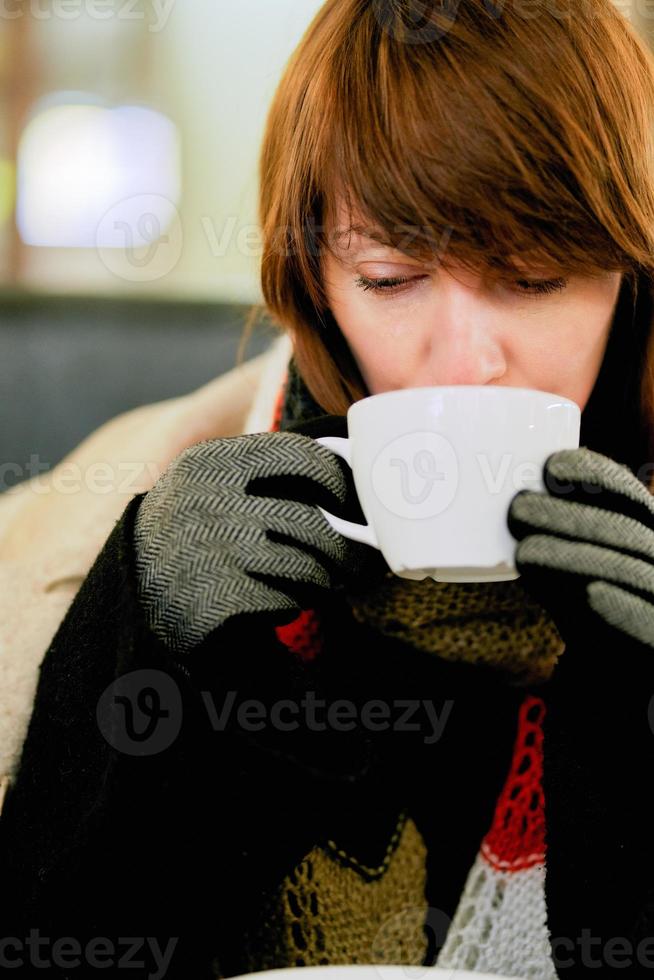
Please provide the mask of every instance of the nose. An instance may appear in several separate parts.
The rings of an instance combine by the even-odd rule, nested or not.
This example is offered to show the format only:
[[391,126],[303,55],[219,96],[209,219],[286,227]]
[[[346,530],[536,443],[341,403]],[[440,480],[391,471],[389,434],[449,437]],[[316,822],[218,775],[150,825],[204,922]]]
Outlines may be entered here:
[[423,385],[482,385],[500,383],[507,370],[506,356],[503,346],[496,311],[489,304],[480,277],[457,272],[455,276],[444,270],[439,276],[439,303],[437,312],[427,332],[425,356],[422,361]]
[[439,385],[483,385],[499,382],[506,371],[505,358],[500,345],[487,331],[483,323],[460,320],[444,330],[440,324],[435,328],[430,347],[429,360],[429,374],[434,380],[430,384]]

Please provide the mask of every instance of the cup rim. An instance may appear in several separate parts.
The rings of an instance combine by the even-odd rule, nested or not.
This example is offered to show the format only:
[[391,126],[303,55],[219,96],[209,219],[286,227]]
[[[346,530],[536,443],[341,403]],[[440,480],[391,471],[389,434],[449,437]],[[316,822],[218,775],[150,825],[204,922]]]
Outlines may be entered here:
[[410,398],[418,392],[422,392],[428,389],[437,390],[441,392],[458,392],[464,389],[468,390],[473,388],[477,390],[482,398],[495,398],[500,391],[503,397],[514,398],[522,397],[526,394],[532,397],[537,395],[541,401],[552,399],[564,406],[572,407],[581,414],[581,407],[574,401],[564,396],[552,392],[520,386],[476,385],[455,385],[439,386],[435,385],[396,389],[367,396],[354,402],[348,409],[348,415],[363,404],[378,400],[402,400]]

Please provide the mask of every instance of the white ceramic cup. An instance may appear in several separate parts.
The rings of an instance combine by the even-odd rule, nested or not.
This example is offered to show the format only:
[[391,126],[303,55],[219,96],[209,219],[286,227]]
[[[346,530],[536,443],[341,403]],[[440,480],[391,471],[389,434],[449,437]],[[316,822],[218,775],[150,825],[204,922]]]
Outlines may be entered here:
[[428,577],[444,582],[506,581],[520,577],[513,562],[516,543],[507,526],[509,503],[520,489],[544,491],[542,469],[547,457],[558,450],[579,448],[581,409],[574,401],[543,391],[515,387],[454,385],[396,390],[366,397],[354,403],[347,412],[348,438],[321,437],[316,440],[344,459],[352,468],[355,487],[367,525],[345,521],[320,508],[331,526],[346,537],[379,548],[391,570],[401,577],[419,580]]

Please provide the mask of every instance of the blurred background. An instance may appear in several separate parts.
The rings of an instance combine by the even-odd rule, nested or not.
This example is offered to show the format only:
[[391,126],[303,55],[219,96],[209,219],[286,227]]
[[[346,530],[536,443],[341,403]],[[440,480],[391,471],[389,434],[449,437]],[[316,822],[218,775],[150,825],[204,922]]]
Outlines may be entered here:
[[[282,68],[323,0],[0,0],[0,389],[2,393],[0,439],[1,491],[19,481],[21,464],[37,453],[43,470],[51,467],[103,421],[129,408],[187,393],[234,366],[246,315],[261,300],[258,278],[261,243],[257,219],[257,161],[266,113]],[[616,5],[651,42],[654,5],[647,0],[615,0]],[[247,358],[266,348],[273,337],[270,326],[262,322],[247,347]]]
[[[45,472],[105,420],[129,408],[187,393],[234,366],[246,316],[261,299],[257,274],[261,248],[257,219],[257,161],[267,109],[284,65],[322,0],[0,0],[0,465],[3,475],[0,491],[20,481],[21,466],[35,453]],[[269,346],[272,328],[262,323],[246,348],[248,358]]]

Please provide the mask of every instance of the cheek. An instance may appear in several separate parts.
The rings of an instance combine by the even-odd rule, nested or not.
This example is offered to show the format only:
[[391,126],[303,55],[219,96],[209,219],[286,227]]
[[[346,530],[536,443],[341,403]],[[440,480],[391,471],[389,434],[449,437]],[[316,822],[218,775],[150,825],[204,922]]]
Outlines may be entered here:
[[574,320],[529,351],[522,351],[524,373],[529,377],[529,386],[552,392],[575,401],[583,412],[595,384],[605,352],[611,320],[604,313],[600,319]]
[[354,328],[350,325],[342,329],[368,390],[372,395],[395,388],[406,387],[406,380],[411,374],[411,357],[405,341],[398,345],[389,343],[388,333],[381,337],[379,331]]
[[568,396],[578,403],[583,412],[591,394],[601,367],[606,342],[601,340],[595,345],[579,355],[579,368],[570,379],[570,388],[572,393]]
[[409,337],[404,329],[400,326],[380,330],[379,324],[348,323],[341,327],[368,389],[371,394],[408,386],[420,361],[419,347],[414,337]]
[[330,305],[334,317],[346,340],[368,389],[371,394],[408,386],[424,354],[422,335],[416,324],[417,311],[408,316],[405,309],[402,315],[391,311],[390,304],[384,310],[384,302],[374,303],[365,294],[350,296],[343,290],[332,293]]

